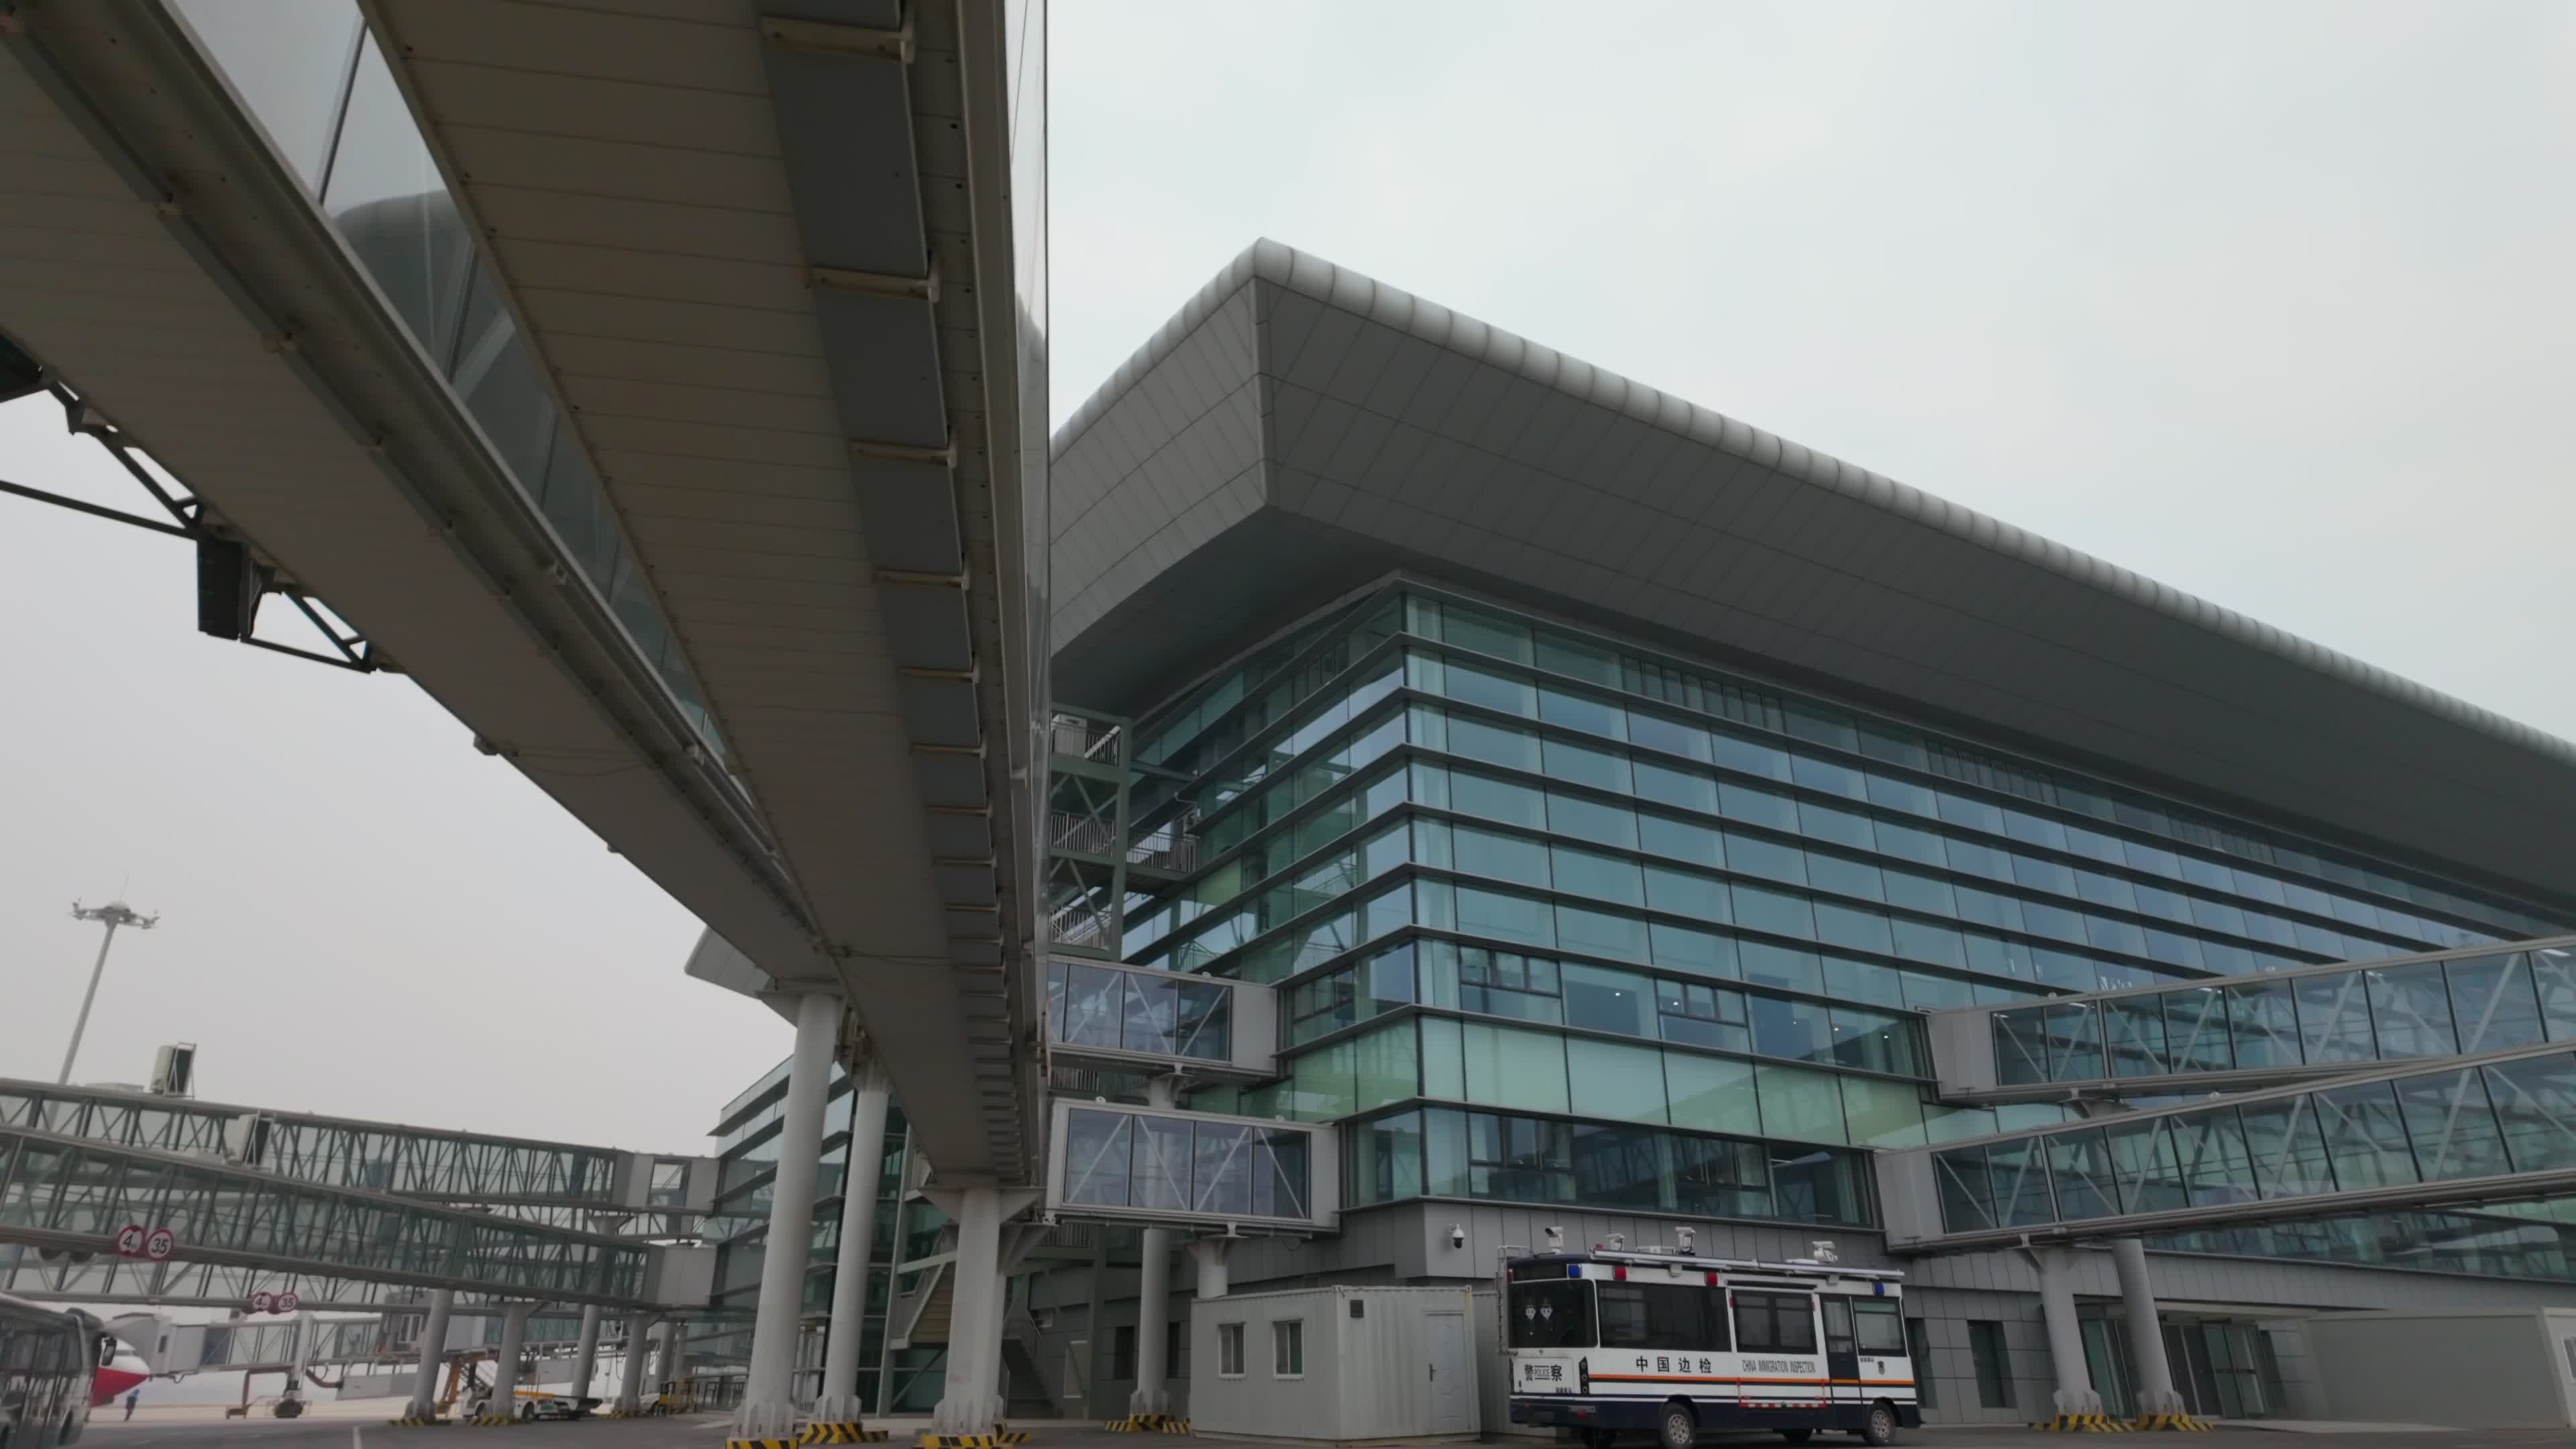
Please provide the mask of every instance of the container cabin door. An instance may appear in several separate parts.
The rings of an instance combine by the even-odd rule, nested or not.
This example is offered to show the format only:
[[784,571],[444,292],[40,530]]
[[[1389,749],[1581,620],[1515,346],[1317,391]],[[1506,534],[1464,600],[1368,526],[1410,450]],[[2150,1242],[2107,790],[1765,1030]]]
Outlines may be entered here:
[[1425,1318],[1430,1397],[1430,1420],[1426,1430],[1433,1435],[1463,1435],[1474,1431],[1470,1354],[1465,1315],[1457,1313],[1434,1313]]

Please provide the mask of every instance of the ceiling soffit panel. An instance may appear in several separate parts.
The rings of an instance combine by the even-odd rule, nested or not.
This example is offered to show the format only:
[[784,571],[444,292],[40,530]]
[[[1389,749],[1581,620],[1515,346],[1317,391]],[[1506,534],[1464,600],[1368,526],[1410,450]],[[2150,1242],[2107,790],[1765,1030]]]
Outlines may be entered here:
[[[1254,600],[1263,616],[1313,607],[1322,594],[1393,567],[1421,567],[1533,603],[2024,748],[2220,800],[2563,901],[2576,874],[2576,747],[1823,454],[1604,372],[1275,243],[1259,242],[1235,260],[1068,421],[1055,445],[1064,468],[1107,497],[1131,472],[1093,457],[1103,418],[1130,416],[1132,396],[1178,359],[1176,327],[1252,291],[1275,483],[1225,542],[1170,561],[1161,580],[1100,572],[1062,595],[1057,678],[1067,694],[1133,713],[1209,664],[1228,646],[1212,590]],[[1087,541],[1089,553],[1125,554],[1172,535],[1168,512],[1111,520],[1123,535]],[[1641,590],[1638,571],[1650,555],[1615,515],[1632,506],[1661,540]],[[1145,607],[1196,596],[1186,617],[1144,622]],[[1266,554],[1261,576],[1202,565]],[[1411,432],[1404,468],[1381,468],[1390,440]],[[1146,650],[1141,629],[1170,647]]]

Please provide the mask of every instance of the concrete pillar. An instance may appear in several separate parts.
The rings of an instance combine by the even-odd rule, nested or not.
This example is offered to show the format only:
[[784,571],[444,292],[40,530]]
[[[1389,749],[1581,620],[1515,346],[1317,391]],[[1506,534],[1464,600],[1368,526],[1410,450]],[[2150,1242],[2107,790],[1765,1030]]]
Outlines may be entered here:
[[814,1413],[816,1422],[858,1424],[864,1409],[856,1389],[865,1320],[878,1189],[891,1084],[880,1066],[871,1061],[853,1077],[850,1144],[843,1188],[843,1203],[829,1328],[826,1341],[821,1390]]
[[1089,1277],[1085,1361],[1082,1367],[1084,1390],[1082,1414],[1086,1417],[1102,1418],[1107,1416],[1107,1405],[1102,1386],[1107,1376],[1109,1331],[1103,1322],[1108,1271],[1106,1231],[1096,1231]]
[[1187,1250],[1197,1267],[1196,1298],[1202,1301],[1221,1299],[1227,1295],[1230,1287],[1228,1262],[1231,1252],[1241,1239],[1228,1237],[1211,1237],[1194,1240],[1187,1244]]
[[604,1310],[597,1304],[584,1306],[581,1318],[570,1391],[576,1402],[589,1397],[592,1381],[595,1376],[597,1352]]
[[2041,1299],[2056,1384],[2053,1398],[2055,1415],[2099,1415],[2103,1411],[2098,1393],[2092,1389],[2072,1287],[2073,1251],[2063,1247],[2030,1247],[2022,1250],[2038,1272]]
[[1135,1381],[1129,1404],[1130,1415],[1161,1414],[1168,1412],[1166,1347],[1173,1231],[1161,1228],[1146,1228],[1140,1234],[1140,1260],[1136,1334]]
[[735,1416],[733,1438],[743,1440],[794,1438],[798,1414],[792,1395],[801,1302],[808,1261],[825,1096],[843,1004],[836,995],[808,993],[797,998],[795,1043],[777,1148],[777,1162],[744,1399]]
[[[1172,1229],[1149,1227],[1140,1232],[1140,1264],[1136,1340],[1136,1377],[1128,1408],[1131,1415],[1164,1414],[1169,1410],[1167,1346],[1171,1259],[1175,1236]],[[1163,1074],[1147,1079],[1148,1106],[1165,1109],[1175,1108],[1180,1077]]]
[[689,1374],[687,1335],[687,1326],[684,1320],[674,1319],[667,1324],[664,1354],[664,1376],[673,1386],[672,1392],[684,1402],[692,1402],[694,1397],[680,1386]]
[[1031,1189],[974,1188],[928,1190],[927,1197],[951,1217],[957,1228],[956,1257],[952,1265],[951,1320],[943,1396],[934,1414],[932,1432],[941,1435],[991,1434],[1004,1414],[999,1377],[1002,1284],[1001,1231],[1003,1220],[1015,1215],[1038,1197]]
[[2132,1360],[2138,1379],[2137,1410],[2141,1415],[2182,1414],[2185,1407],[2173,1380],[2142,1240],[2127,1236],[2113,1241],[2114,1261],[2123,1296]]
[[521,1358],[524,1351],[526,1326],[534,1304],[514,1303],[504,1307],[502,1335],[494,1367],[493,1382],[485,1411],[486,1417],[515,1418],[517,1407],[515,1395]]
[[427,1317],[420,1336],[420,1358],[412,1397],[405,1417],[427,1418],[436,1416],[440,1373],[452,1317],[454,1290],[440,1289],[433,1292],[429,1300]]
[[620,1390],[614,1408],[623,1416],[639,1412],[643,1404],[645,1375],[649,1357],[650,1316],[639,1312],[628,1315]]

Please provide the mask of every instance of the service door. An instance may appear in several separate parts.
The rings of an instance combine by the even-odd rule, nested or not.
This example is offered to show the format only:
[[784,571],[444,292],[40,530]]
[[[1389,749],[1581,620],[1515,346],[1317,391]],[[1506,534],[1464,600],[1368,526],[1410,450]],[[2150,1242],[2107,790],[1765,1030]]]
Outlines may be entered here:
[[1859,1360],[1851,1300],[1842,1294],[1820,1295],[1828,1397],[1836,1403],[1859,1401],[1865,1397],[1858,1393]]
[[1465,1315],[1458,1313],[1437,1313],[1426,1316],[1427,1366],[1430,1385],[1430,1420],[1426,1431],[1433,1435],[1467,1434],[1474,1431],[1470,1354]]

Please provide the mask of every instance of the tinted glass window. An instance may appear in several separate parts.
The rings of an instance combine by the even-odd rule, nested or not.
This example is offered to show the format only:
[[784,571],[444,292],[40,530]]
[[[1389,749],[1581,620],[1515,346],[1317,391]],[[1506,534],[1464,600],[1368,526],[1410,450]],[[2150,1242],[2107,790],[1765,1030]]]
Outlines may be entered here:
[[1602,1347],[1701,1350],[1711,1347],[1704,1303],[1712,1294],[1698,1284],[1603,1284],[1597,1284]]
[[1827,1295],[1820,1299],[1824,1328],[1824,1340],[1828,1353],[1842,1354],[1854,1352],[1851,1299],[1847,1296]]
[[1898,1300],[1882,1298],[1853,1299],[1856,1343],[1860,1353],[1879,1355],[1905,1355],[1908,1351],[1904,1328],[1898,1309]]
[[1510,1345],[1525,1348],[1580,1347],[1593,1345],[1590,1305],[1593,1285],[1580,1279],[1510,1284]]
[[1808,1295],[1736,1291],[1731,1294],[1737,1350],[1744,1352],[1780,1352],[1813,1353],[1817,1344],[1812,1298]]

